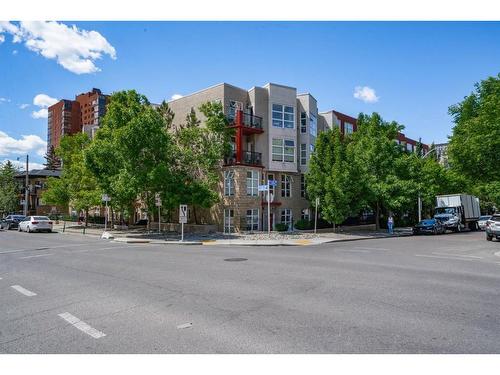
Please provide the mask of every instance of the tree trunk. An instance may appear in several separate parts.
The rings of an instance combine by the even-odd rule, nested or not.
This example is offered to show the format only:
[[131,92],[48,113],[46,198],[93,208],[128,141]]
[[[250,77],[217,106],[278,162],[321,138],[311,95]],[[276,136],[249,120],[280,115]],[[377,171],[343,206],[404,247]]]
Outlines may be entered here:
[[193,213],[195,221],[195,224],[198,224],[198,221],[196,213],[196,207],[197,206],[193,205]]
[[89,211],[87,207],[85,210],[85,227],[89,226],[88,225],[88,211]]
[[380,208],[378,200],[376,203],[376,211],[375,222],[377,232],[379,229],[380,231]]

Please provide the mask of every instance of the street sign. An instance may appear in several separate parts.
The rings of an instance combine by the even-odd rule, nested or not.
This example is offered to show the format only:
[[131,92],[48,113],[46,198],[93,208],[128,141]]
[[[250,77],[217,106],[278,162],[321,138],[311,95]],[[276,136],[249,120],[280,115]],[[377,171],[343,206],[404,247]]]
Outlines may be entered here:
[[187,205],[180,205],[179,212],[179,223],[183,223],[181,224],[187,223],[187,218],[188,220],[187,213]]
[[263,191],[267,191],[268,189],[268,185],[258,185],[258,190],[259,192]]
[[276,187],[278,182],[276,181],[278,180],[268,180],[268,185],[271,186]]
[[102,197],[102,201],[105,202],[109,202],[111,199],[107,194],[103,194]]
[[161,198],[159,193],[156,193],[155,196],[155,205],[158,207],[162,206],[162,203]]

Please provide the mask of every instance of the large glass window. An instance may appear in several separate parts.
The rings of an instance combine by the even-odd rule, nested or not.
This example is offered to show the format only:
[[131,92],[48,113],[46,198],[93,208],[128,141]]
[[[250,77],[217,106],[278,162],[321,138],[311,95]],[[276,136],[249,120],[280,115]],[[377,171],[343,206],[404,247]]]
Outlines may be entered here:
[[285,224],[289,226],[290,226],[292,219],[292,210],[287,208],[281,210],[281,223]]
[[236,117],[236,112],[239,108],[241,110],[243,106],[241,102],[232,100],[230,100],[229,103],[228,116],[229,120],[234,120]]
[[229,233],[227,234],[233,233],[235,232],[234,225],[234,210],[232,209],[224,209],[224,233]]
[[272,142],[272,161],[291,162],[295,162],[295,144],[293,140],[273,139]]
[[309,116],[310,116],[309,123],[309,131],[311,136],[316,137],[317,135],[317,120],[316,116],[312,113],[310,111]]
[[257,231],[259,228],[259,209],[249,209],[247,210],[246,211],[246,230],[249,231]]
[[413,144],[409,143],[408,144],[407,142],[406,147],[409,152],[413,152]]
[[344,132],[345,134],[349,134],[353,133],[353,124],[347,123],[348,122],[344,123]]
[[294,128],[294,106],[289,106],[278,104],[272,104],[272,125],[276,127],[287,128]]
[[258,171],[257,171],[253,170],[251,171],[247,171],[247,176],[246,180],[247,184],[247,195],[252,196],[258,196],[259,173]]
[[235,193],[234,171],[224,171],[224,195],[227,196],[233,196]]
[[292,177],[288,175],[283,174],[282,176],[281,174],[281,196],[284,197],[291,197],[291,193]]
[[306,133],[307,131],[307,116],[306,112],[301,112],[300,120],[301,128],[301,133]]
[[302,165],[306,165],[307,163],[307,144],[301,144],[300,149],[300,164]]

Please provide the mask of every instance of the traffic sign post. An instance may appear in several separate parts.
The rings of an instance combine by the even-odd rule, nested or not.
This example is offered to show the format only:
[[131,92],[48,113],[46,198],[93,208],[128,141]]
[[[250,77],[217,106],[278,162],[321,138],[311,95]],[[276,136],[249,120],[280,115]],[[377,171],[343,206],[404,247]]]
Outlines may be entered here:
[[104,231],[107,231],[107,227],[109,215],[108,202],[109,201],[111,200],[109,196],[107,194],[103,194],[102,197],[102,201],[106,202],[105,203],[105,226]]
[[187,223],[187,205],[180,205],[179,212],[179,222],[181,225],[181,243],[184,239],[184,224]]
[[158,225],[159,225],[158,229],[158,233],[161,233],[161,207],[162,203],[161,198],[159,193],[156,193],[155,196],[155,204],[158,208]]
[[271,186],[274,187],[277,185],[277,181],[275,180],[268,180],[267,183],[266,188],[267,186],[267,193],[268,213],[268,235],[270,238],[271,227],[270,210],[271,204],[270,206],[271,200],[271,196],[270,189],[271,191]]

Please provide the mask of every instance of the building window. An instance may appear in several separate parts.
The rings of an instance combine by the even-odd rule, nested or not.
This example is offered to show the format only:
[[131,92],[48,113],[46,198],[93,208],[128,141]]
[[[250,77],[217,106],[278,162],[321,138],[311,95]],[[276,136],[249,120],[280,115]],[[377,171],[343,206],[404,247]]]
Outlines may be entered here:
[[302,165],[306,165],[307,163],[307,144],[301,144],[300,149],[300,164]]
[[307,117],[306,112],[301,112],[300,120],[301,128],[301,133],[306,133],[307,131]]
[[229,103],[228,117],[230,121],[235,119],[236,117],[236,112],[237,110],[241,110],[243,107],[242,103],[238,101],[230,100]]
[[253,170],[251,171],[247,171],[247,180],[246,178],[247,186],[247,195],[252,196],[258,196],[259,175],[258,171]]
[[304,220],[310,220],[309,208],[308,210],[308,208],[306,209],[302,209],[301,212],[301,219]]
[[353,132],[353,124],[347,123],[348,122],[344,123],[344,133],[347,134],[352,134]]
[[257,209],[250,209],[246,210],[246,230],[249,231],[257,231],[259,228],[259,210]]
[[311,136],[316,137],[317,135],[317,120],[316,116],[312,113],[310,111],[309,116],[310,116],[309,125],[309,131]]
[[292,221],[292,210],[287,208],[281,210],[281,223],[285,224],[289,226],[291,226],[290,225]]
[[303,174],[301,174],[301,182],[300,186],[301,192],[301,197],[303,197],[303,199],[306,195],[306,190],[305,179],[305,175]]
[[224,233],[230,234],[235,232],[234,225],[234,210],[232,209],[224,209]]
[[272,161],[291,162],[295,162],[295,144],[293,140],[273,139],[272,142]]
[[285,128],[289,128],[294,129],[294,106],[289,106],[278,104],[272,104],[272,125],[276,127]]
[[224,171],[224,195],[227,196],[233,196],[235,193],[234,171]]
[[312,154],[314,151],[314,146],[315,148],[314,144],[310,144],[310,153]]
[[291,197],[291,189],[292,177],[288,175],[283,174],[282,176],[281,174],[281,196],[284,197]]
[[407,142],[406,147],[409,152],[413,152],[413,144],[409,143],[408,144]]

